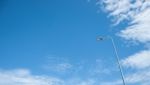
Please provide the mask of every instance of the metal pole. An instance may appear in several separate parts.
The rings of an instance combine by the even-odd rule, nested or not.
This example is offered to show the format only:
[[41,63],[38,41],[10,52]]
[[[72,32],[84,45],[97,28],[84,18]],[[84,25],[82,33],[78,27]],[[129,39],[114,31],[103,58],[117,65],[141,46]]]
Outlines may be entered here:
[[119,58],[117,49],[113,39],[111,36],[106,36],[108,37],[98,37],[97,39],[98,41],[103,40],[107,38],[110,39],[113,46],[115,52],[116,58],[118,65],[121,76],[123,84],[124,85],[126,85],[124,76],[120,62],[120,59]]
[[126,85],[124,76],[120,62],[119,55],[118,57],[118,52],[115,44],[113,38],[109,36],[109,37],[111,40],[115,53],[117,61],[119,68],[119,69],[121,76],[123,84],[124,85]]

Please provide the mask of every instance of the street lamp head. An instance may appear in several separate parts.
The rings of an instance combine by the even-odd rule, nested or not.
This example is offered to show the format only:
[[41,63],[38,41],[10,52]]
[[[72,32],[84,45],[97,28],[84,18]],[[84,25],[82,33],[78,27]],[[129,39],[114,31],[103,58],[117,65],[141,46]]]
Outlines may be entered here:
[[99,36],[95,39],[98,41],[103,41],[105,38],[106,37],[100,36]]
[[98,41],[107,40],[108,39],[112,40],[114,39],[110,36],[97,36],[96,40]]

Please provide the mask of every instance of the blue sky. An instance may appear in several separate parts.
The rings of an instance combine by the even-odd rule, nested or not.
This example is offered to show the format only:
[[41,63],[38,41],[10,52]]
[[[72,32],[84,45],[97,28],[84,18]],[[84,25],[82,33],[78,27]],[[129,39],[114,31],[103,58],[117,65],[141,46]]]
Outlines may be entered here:
[[[118,0],[105,2],[105,0],[96,1],[78,0],[12,0],[1,0],[0,3],[0,69],[0,75],[2,76],[0,79],[0,84],[7,85],[46,85],[111,85],[121,85],[120,80],[120,74],[118,70],[113,47],[110,40],[105,40],[101,42],[96,42],[96,37],[99,35],[107,36],[108,34],[114,38],[119,54],[125,75],[131,82],[127,82],[131,85],[148,85],[148,83],[143,80],[135,82],[128,78],[129,75],[134,75],[133,72],[142,73],[143,68],[148,68],[149,64],[145,63],[140,66],[138,60],[140,56],[146,55],[145,59],[149,59],[149,49],[149,37],[145,36],[143,30],[147,29],[145,23],[144,25],[145,29],[140,30],[132,23],[140,23],[137,25],[142,27],[141,22],[149,21],[144,19],[139,18],[139,14],[143,15],[150,12],[149,11],[149,8],[144,5],[143,9],[149,12],[143,13],[143,10],[137,14],[135,14],[136,18],[129,14],[124,14],[127,10],[120,7],[120,8],[113,9],[114,6],[110,4],[113,3],[119,4],[119,2],[114,2]],[[21,79],[13,80],[14,75]],[[104,6],[97,4],[98,2],[106,4]],[[10,77],[11,77],[9,81],[3,81]],[[29,81],[27,82],[23,81],[23,79]],[[50,81],[57,82],[54,84]],[[146,1],[142,4],[150,2]],[[149,30],[145,33],[149,34]],[[137,28],[139,31],[135,32]],[[133,4],[137,1],[130,3]],[[140,38],[135,36],[141,36]],[[112,20],[114,17],[115,21]],[[17,81],[20,83],[15,83]]]
[[[2,3],[6,5],[4,5],[1,10],[1,23],[0,27],[1,35],[1,53],[2,59],[1,65],[7,68],[8,67],[17,67],[15,66],[25,67],[27,66],[32,67],[31,63],[32,64],[35,65],[44,63],[40,60],[47,56],[52,55],[58,56],[61,57],[66,56],[71,57],[69,56],[75,57],[86,56],[91,55],[96,53],[93,49],[97,48],[97,55],[99,50],[98,50],[95,39],[97,35],[101,34],[101,29],[103,29],[103,35],[108,33],[106,28],[110,27],[107,25],[102,25],[104,24],[108,24],[107,19],[104,14],[100,14],[96,13],[97,9],[95,5],[95,4],[88,3],[87,1],[76,1],[72,0],[72,1],[69,0],[64,2],[51,0],[52,1],[46,0],[48,1],[23,1],[17,0],[15,1],[9,0]],[[103,22],[102,22],[101,18],[102,19],[107,22],[107,23]],[[87,52],[90,52],[90,50],[92,54],[87,54]],[[80,5],[77,4],[80,3]],[[35,60],[35,62],[32,61]],[[25,62],[28,61],[28,63]]]

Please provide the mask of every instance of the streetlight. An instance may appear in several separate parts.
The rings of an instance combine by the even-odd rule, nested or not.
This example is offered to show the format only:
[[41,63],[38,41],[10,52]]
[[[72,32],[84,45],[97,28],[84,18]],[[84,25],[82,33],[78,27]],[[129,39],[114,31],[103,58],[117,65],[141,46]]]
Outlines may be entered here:
[[110,39],[113,46],[115,52],[116,58],[119,68],[120,74],[122,79],[123,85],[126,85],[124,75],[122,69],[122,65],[121,67],[120,60],[118,54],[118,52],[116,46],[114,42],[114,40],[111,36],[107,36],[103,37],[104,36],[98,36],[97,39],[97,41],[101,41],[105,39]]

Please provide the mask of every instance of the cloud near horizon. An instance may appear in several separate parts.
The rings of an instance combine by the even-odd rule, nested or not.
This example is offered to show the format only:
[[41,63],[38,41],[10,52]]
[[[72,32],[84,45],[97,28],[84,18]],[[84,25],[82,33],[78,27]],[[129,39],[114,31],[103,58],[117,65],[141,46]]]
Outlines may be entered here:
[[[62,76],[53,76],[49,74],[50,75],[44,74],[33,74],[31,70],[29,69],[15,68],[17,69],[4,69],[0,68],[0,85],[102,85],[100,84],[101,78],[101,76],[106,75],[110,75],[110,71],[112,72],[109,68],[107,69],[103,67],[104,62],[102,60],[98,59],[94,60],[92,64],[88,65],[88,68],[83,67],[88,63],[87,62],[80,64],[76,66],[70,63],[68,68],[68,65],[69,60],[64,58],[60,60],[59,57],[55,58],[49,58],[51,59],[47,61],[49,62],[47,63],[49,67],[48,68],[50,67],[49,63],[50,64],[56,66],[56,67],[55,68],[52,66],[53,67],[47,70],[50,72],[52,71],[50,70],[57,71],[54,73],[61,73],[62,70],[66,72],[62,72],[63,75],[67,76],[69,75],[65,73],[70,73],[68,72],[72,71],[67,69],[69,68],[74,69],[70,76],[64,79]],[[57,63],[57,58],[60,61],[58,62]],[[78,67],[81,66],[82,66],[82,68]],[[72,66],[71,68],[70,66],[71,64]],[[73,72],[75,72],[75,76],[74,74]],[[61,65],[59,66],[57,66],[57,65]],[[56,65],[55,64],[53,63],[56,63]],[[87,76],[84,76],[85,75]]]
[[0,72],[0,85],[94,85],[96,81],[92,80],[94,79],[89,79],[85,80],[78,78],[71,78],[67,80],[56,77],[52,77],[47,75],[48,76],[42,75],[33,75],[29,69],[19,69],[7,70],[1,69]]
[[27,69],[15,69],[11,70],[0,70],[0,85],[63,85],[63,81],[60,79],[51,77],[43,76],[35,75],[31,74],[31,72]]

